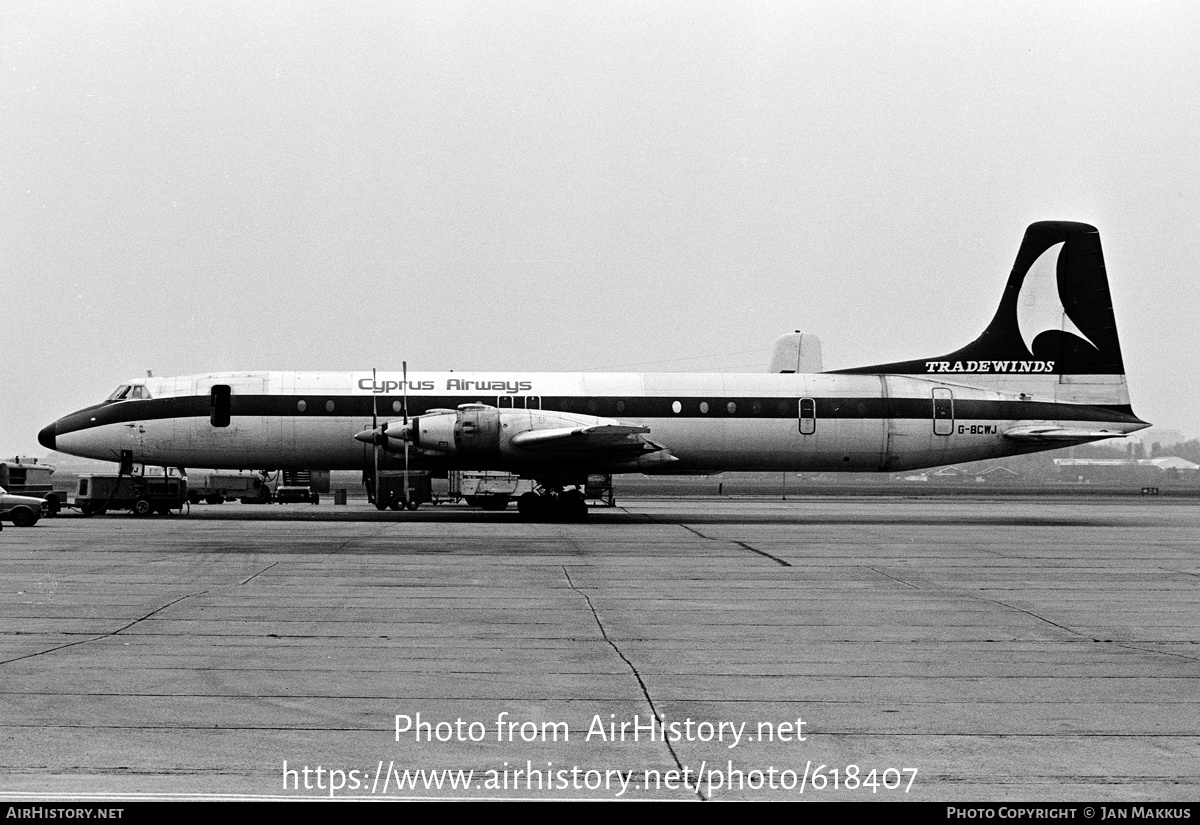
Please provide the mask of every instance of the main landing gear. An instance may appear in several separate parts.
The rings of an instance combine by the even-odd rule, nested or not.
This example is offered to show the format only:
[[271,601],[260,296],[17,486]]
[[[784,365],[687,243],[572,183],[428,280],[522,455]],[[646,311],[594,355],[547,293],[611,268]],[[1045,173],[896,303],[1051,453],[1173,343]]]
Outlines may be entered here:
[[582,490],[578,489],[564,491],[560,488],[543,486],[538,491],[525,493],[518,498],[518,512],[528,520],[535,521],[585,521],[588,514],[588,507]]

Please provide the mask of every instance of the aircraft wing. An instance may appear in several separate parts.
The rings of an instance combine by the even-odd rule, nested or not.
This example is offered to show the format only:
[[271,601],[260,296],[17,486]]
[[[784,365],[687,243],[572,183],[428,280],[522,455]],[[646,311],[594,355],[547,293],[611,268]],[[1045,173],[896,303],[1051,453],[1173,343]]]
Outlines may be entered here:
[[1003,437],[1022,443],[1076,443],[1106,438],[1121,437],[1124,433],[1102,430],[1092,430],[1069,428],[1053,425],[1022,425],[1003,431]]
[[615,424],[602,424],[587,426],[529,430],[514,435],[511,440],[511,446],[524,450],[550,452],[626,453],[642,453],[662,450],[664,447],[641,437],[650,431],[649,427]]

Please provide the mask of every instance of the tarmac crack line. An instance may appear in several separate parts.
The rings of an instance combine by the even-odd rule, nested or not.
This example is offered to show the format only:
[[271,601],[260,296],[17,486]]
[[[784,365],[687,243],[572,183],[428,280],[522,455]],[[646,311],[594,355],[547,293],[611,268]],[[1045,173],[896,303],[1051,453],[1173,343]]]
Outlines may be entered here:
[[1189,571],[1181,570],[1177,570],[1173,568],[1161,568],[1167,571],[1184,575],[1194,577],[1200,578],[1200,574]]
[[1200,661],[1197,657],[1189,656],[1179,653],[1163,650],[1157,650],[1150,648],[1144,648],[1130,643],[1118,642],[1113,643],[1120,647],[1131,650],[1157,655],[1167,656],[1179,658],[1191,661]]
[[866,568],[876,573],[892,580],[896,582],[912,588],[920,590],[921,588],[913,584],[895,576],[893,576],[887,572],[868,565]]
[[[1036,613],[1017,607],[996,599],[983,599],[979,597],[973,596],[971,598],[1000,605],[1007,608],[1024,614],[1070,633],[1082,639],[1091,639],[1098,642],[1103,641],[1052,621]],[[1127,649],[1147,653],[1184,659],[1190,661],[1200,661],[1200,659],[1175,652],[1143,648],[1130,643],[1112,642],[1118,646]]]
[[[650,694],[643,678],[632,661],[624,654],[608,634],[589,596],[574,584],[565,565],[561,567],[570,588],[579,595],[583,597],[605,641],[629,668],[636,680],[655,718],[661,726],[665,723]],[[685,770],[682,762],[669,739],[664,737],[663,741],[682,776]],[[698,782],[692,789],[701,801],[707,801],[706,797],[702,794]]]
[[[791,567],[792,565],[784,560],[764,551],[757,549],[742,541],[733,540],[729,540],[731,543],[771,560],[782,566]],[[705,540],[719,542],[723,540],[708,536],[683,523],[678,526]]]
[[975,596],[971,596],[971,598],[999,605],[1014,611],[1022,613],[1052,626],[1056,627],[1081,638],[1088,638],[1087,635],[1048,619],[1031,611],[1023,609],[996,599],[987,599]]
[[240,586],[247,584],[255,578],[270,570],[280,562],[276,561],[237,584]]
[[733,543],[764,557],[772,560],[781,566],[790,567],[793,566],[784,560],[764,551],[757,549],[742,541],[734,541]]
[[67,648],[113,637],[166,609],[188,598],[204,594],[210,591],[205,590],[194,593],[187,594],[159,607],[115,630],[90,638],[55,646],[48,649],[15,657],[11,659],[0,661],[0,666],[62,650]]

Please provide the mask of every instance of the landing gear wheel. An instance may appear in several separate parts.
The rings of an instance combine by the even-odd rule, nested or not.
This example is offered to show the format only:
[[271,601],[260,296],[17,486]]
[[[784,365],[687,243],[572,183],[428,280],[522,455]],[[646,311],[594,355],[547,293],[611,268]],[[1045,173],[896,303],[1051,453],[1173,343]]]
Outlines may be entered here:
[[134,504],[132,509],[133,515],[140,517],[148,516],[152,512],[153,507],[150,501],[144,498],[139,498]]
[[553,506],[553,501],[546,496],[533,492],[526,492],[518,498],[517,507],[520,514],[530,520],[539,520],[547,518],[551,513]]
[[587,519],[588,509],[584,495],[578,491],[570,491],[560,495],[557,500],[557,507],[560,517],[568,521],[582,521]]

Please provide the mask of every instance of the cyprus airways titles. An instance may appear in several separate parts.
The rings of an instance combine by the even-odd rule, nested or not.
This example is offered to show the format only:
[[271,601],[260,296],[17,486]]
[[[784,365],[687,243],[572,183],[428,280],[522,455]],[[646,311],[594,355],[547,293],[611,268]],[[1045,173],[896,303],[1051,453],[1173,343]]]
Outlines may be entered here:
[[[512,394],[531,391],[532,381],[500,380],[474,381],[455,378],[445,379],[443,389],[448,392],[471,391],[508,394]],[[362,378],[357,383],[358,388],[378,394],[406,391],[410,392],[431,391],[435,389],[436,382],[430,380],[414,381],[379,380],[375,378]]]
[[341,373],[249,372],[130,380],[105,401],[66,416],[43,429],[38,438],[47,447],[82,456],[170,466],[263,469],[504,469],[535,479],[550,491],[581,483],[589,473],[709,473],[730,470],[897,470],[1008,455],[1123,435],[1148,426],[1131,409],[1098,232],[1084,223],[1044,222],[1029,226],[994,318],[979,339],[947,355],[816,374],[507,374],[370,372]]

